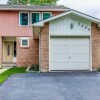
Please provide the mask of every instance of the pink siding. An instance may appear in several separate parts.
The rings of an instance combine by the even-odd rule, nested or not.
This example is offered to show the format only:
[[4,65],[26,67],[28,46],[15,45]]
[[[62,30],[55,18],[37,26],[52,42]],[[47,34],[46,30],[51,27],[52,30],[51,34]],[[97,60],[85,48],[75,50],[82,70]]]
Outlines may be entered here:
[[19,12],[17,11],[0,11],[0,36],[33,36],[32,29],[32,27],[30,26],[19,26]]
[[[32,36],[33,36],[32,27],[33,26],[19,26],[19,11],[0,11],[0,36],[29,36],[27,37]],[[64,12],[57,11],[59,12],[55,11],[53,12],[52,13],[53,16],[63,13]]]

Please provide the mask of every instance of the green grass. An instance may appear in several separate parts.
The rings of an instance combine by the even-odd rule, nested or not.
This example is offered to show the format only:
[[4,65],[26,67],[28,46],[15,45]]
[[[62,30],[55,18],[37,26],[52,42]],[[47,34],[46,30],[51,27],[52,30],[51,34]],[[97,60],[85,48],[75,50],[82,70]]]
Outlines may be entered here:
[[2,84],[6,79],[7,81],[8,77],[14,74],[20,73],[18,74],[22,73],[26,73],[26,68],[12,68],[0,74],[0,84]]

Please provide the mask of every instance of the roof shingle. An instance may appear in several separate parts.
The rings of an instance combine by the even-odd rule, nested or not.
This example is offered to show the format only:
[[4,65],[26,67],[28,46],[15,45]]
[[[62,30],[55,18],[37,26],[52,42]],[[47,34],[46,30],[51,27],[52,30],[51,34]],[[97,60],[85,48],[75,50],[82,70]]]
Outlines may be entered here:
[[4,4],[0,4],[0,10],[21,10],[34,11],[58,11],[56,10],[66,11],[70,9],[64,6],[60,6],[48,5],[14,5]]

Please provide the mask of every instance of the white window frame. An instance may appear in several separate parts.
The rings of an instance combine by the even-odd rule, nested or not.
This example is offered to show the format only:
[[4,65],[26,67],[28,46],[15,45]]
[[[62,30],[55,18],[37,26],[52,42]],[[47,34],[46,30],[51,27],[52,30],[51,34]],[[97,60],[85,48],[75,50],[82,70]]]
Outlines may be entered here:
[[41,13],[39,12],[31,12],[30,15],[30,21],[32,26],[32,14],[34,13],[38,13],[39,15],[39,21],[41,21]]
[[[29,12],[19,12],[19,26],[29,26]],[[28,25],[20,25],[20,14],[23,13],[28,13]]]
[[42,12],[42,21],[43,19],[43,14],[45,13],[49,13],[51,18],[52,16],[52,12]]
[[[20,47],[25,47],[29,47],[29,39],[28,37],[21,37],[20,42]],[[22,44],[23,39],[24,40],[27,40],[28,44],[28,45],[24,46]]]

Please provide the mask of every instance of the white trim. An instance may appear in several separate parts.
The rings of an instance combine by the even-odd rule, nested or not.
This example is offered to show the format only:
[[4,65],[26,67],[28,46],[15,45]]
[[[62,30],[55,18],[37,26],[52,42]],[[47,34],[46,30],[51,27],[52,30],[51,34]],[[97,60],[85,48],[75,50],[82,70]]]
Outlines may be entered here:
[[41,19],[41,13],[39,12],[30,12],[30,25],[32,25],[32,14],[34,13],[38,13],[39,15],[39,22]]
[[81,13],[73,10],[69,10],[71,11],[68,11],[64,13],[58,15],[50,18],[37,23],[33,24],[33,26],[39,26],[43,27],[44,25],[44,23],[49,22],[58,18],[62,17],[66,15],[73,14],[81,17],[96,23],[100,24],[100,20],[92,17],[88,15]]
[[90,36],[92,34],[50,34],[50,36]]
[[43,21],[44,19],[43,18],[43,14],[47,13],[50,14],[50,19],[52,16],[52,12],[42,12],[42,17],[41,15]]
[[[20,40],[20,47],[29,47],[29,38],[27,37],[21,37]],[[28,41],[28,45],[27,46],[23,46],[22,44],[22,40],[27,40]]]
[[100,24],[98,24],[99,29],[100,28]]
[[[19,14],[19,26],[29,26],[29,21],[30,17],[29,12],[24,12],[20,11]],[[23,13],[28,13],[28,25],[20,25],[20,14]]]
[[92,71],[93,70],[92,65],[92,36],[90,36],[90,71]]
[[[89,56],[89,71],[92,71],[92,39],[91,38],[93,37],[90,36],[86,38],[90,39],[89,40],[89,47],[90,45],[89,50],[90,50],[89,53],[90,51]],[[50,35],[49,34],[49,72],[53,72],[52,71],[50,68],[51,67],[50,64],[50,41],[52,36]],[[62,71],[58,71],[56,72],[60,72]],[[64,71],[63,69],[62,73]],[[73,71],[73,70],[72,69],[72,71]]]
[[49,33],[49,72],[50,70],[51,72],[50,68],[51,64],[50,63],[51,62],[50,59],[50,51],[51,53],[50,48],[50,37],[51,37]]

